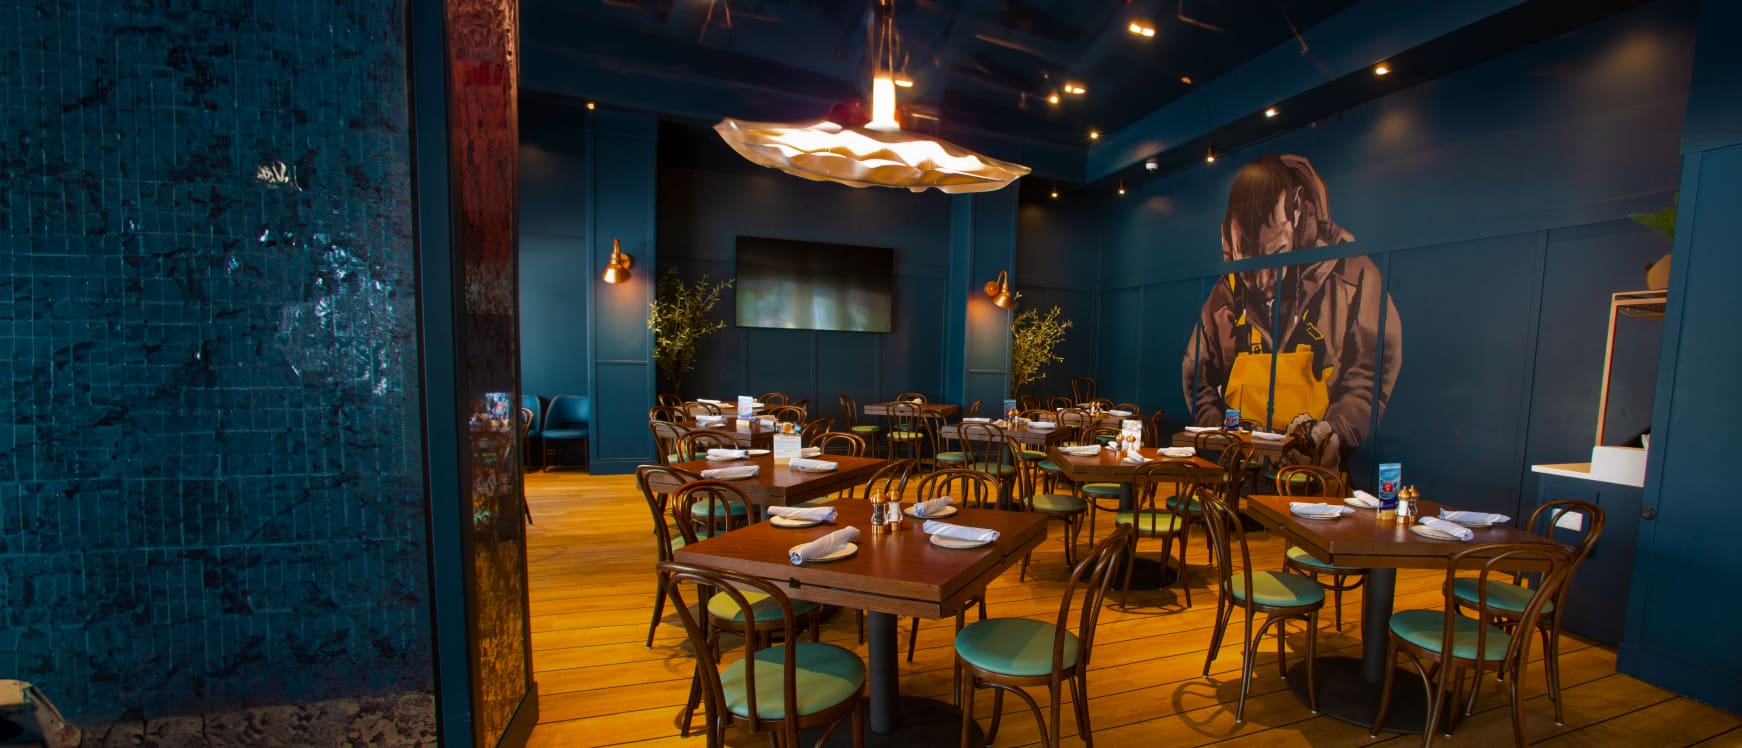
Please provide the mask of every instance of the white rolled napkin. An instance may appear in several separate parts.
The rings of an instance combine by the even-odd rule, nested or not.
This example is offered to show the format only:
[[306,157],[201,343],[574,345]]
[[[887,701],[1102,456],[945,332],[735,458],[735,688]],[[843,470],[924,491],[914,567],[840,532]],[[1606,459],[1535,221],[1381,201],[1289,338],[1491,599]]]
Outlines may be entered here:
[[698,414],[694,417],[698,424],[722,424],[725,420],[725,416],[721,415],[703,414]]
[[960,422],[967,423],[990,423],[992,419],[988,417],[963,417]]
[[792,469],[815,471],[831,471],[838,468],[838,463],[831,461],[801,458],[792,458],[789,463]]
[[699,398],[695,401],[699,403],[704,403],[714,405],[719,405],[723,404],[723,401],[715,399],[703,399]]
[[1474,538],[1474,532],[1470,529],[1456,523],[1432,517],[1422,517],[1419,524],[1455,537],[1462,541],[1468,541]]
[[983,542],[989,542],[996,541],[1000,535],[998,531],[987,529],[957,525],[936,520],[928,520],[922,525],[922,530],[929,535],[937,536],[966,541]]
[[823,454],[822,448],[818,447],[805,447],[801,449],[800,453],[802,457],[816,457]]
[[1290,502],[1290,508],[1293,513],[1310,516],[1328,516],[1354,513],[1355,509],[1345,506],[1314,502]]
[[1442,508],[1440,514],[1440,519],[1462,524],[1469,523],[1503,524],[1510,523],[1512,519],[1509,515],[1474,511],[1450,510]]
[[716,448],[710,448],[706,455],[707,459],[716,461],[742,459],[748,456],[746,450],[742,449]]
[[915,517],[923,518],[942,511],[953,503],[953,497],[944,496],[928,500],[917,502],[912,509]]
[[1273,441],[1286,439],[1286,434],[1258,431],[1252,431],[1251,436],[1256,439]]
[[1113,410],[1108,410],[1108,415],[1119,417],[1124,417],[1133,415],[1133,412],[1128,410],[1120,410],[1117,409]]
[[835,553],[860,534],[859,528],[848,526],[832,532],[822,537],[792,549],[789,554],[791,562],[795,565],[801,565],[807,561]]
[[1222,430],[1223,426],[1188,426],[1183,427],[1186,432],[1197,433]]
[[1129,465],[1140,465],[1150,460],[1139,453],[1128,453],[1122,460],[1123,463]]
[[833,506],[817,507],[768,506],[766,510],[767,515],[823,522],[834,522],[838,511]]
[[731,480],[752,477],[759,473],[759,465],[738,466],[703,470],[700,474],[702,478],[708,479]]
[[909,402],[916,404],[923,405],[925,404],[925,400],[921,398],[912,398]]
[[1095,445],[1065,446],[1058,448],[1062,453],[1075,456],[1090,456],[1099,454],[1101,450],[1101,446],[1097,444]]
[[1363,490],[1356,489],[1351,500],[1356,503],[1365,508],[1376,509],[1381,506],[1381,501],[1375,496]]
[[1185,458],[1195,456],[1195,447],[1180,447],[1170,446],[1160,449],[1161,456],[1176,458]]

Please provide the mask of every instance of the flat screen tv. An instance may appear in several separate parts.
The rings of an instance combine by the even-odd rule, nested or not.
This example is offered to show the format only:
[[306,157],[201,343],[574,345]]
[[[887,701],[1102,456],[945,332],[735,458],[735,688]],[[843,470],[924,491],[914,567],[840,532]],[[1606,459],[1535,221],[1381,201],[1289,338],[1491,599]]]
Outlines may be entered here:
[[739,236],[736,249],[736,325],[752,327],[867,332],[891,332],[894,251],[883,248]]

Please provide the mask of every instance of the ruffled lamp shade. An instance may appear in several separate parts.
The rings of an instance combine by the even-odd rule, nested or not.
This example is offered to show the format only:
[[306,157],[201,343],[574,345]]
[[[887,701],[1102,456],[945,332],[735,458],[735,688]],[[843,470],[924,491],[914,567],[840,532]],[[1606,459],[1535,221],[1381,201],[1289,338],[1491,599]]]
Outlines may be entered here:
[[945,141],[897,129],[848,126],[825,120],[806,125],[797,124],[750,122],[726,118],[714,128],[737,153],[754,163],[814,181],[831,181],[855,187],[878,186],[905,188],[918,193],[932,188],[950,194],[997,191],[1032,171],[1028,167],[987,157]]

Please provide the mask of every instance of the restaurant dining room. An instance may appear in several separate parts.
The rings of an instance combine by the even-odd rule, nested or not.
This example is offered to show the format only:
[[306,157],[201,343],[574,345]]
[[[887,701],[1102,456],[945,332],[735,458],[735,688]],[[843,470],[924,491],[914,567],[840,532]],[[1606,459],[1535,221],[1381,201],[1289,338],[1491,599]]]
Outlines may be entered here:
[[0,438],[0,746],[748,746],[1373,745],[1742,746],[1741,553],[1729,461],[1738,442],[1742,246],[1742,3],[1723,0],[456,0],[142,3],[39,1],[0,23],[0,251],[13,428]]

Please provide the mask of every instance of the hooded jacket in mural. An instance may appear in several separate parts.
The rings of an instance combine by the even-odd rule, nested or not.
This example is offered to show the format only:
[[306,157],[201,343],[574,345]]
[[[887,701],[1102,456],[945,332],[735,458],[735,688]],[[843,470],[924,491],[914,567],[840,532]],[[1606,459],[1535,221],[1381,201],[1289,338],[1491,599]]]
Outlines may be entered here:
[[[1382,416],[1401,364],[1401,325],[1394,306],[1384,292],[1378,269],[1368,257],[1359,256],[1283,268],[1278,302],[1282,312],[1276,335],[1271,328],[1277,323],[1263,295],[1246,283],[1245,274],[1230,274],[1218,282],[1202,310],[1200,322],[1184,358],[1183,379],[1196,424],[1221,424],[1228,404],[1223,397],[1237,354],[1253,351],[1254,332],[1263,354],[1296,351],[1303,345],[1312,353],[1312,370],[1323,375],[1329,403],[1322,415],[1308,414],[1327,423],[1347,450],[1365,441],[1375,415]],[[1286,427],[1297,414],[1275,412],[1276,428]],[[1383,366],[1375,371],[1380,356],[1380,318],[1385,316]],[[1262,412],[1248,417],[1263,421]]]

